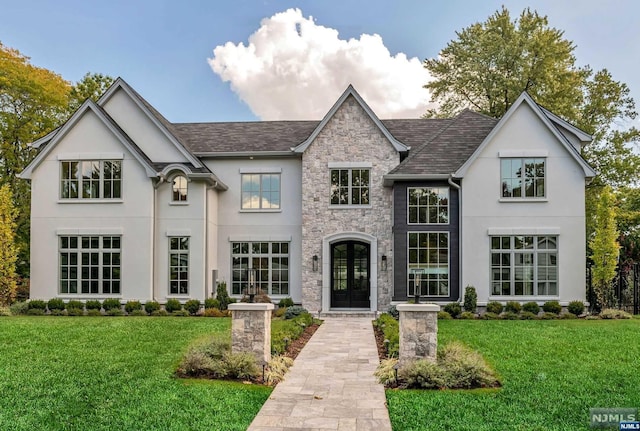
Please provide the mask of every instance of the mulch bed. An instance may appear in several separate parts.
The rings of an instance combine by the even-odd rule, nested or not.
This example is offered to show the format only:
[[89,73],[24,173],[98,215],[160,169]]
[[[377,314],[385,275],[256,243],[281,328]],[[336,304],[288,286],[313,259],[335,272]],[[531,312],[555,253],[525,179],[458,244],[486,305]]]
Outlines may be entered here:
[[373,328],[376,342],[379,359],[381,361],[388,358],[384,342],[385,336],[384,338],[384,334],[377,326],[373,325]]
[[314,323],[306,327],[302,335],[297,339],[290,343],[287,347],[286,351],[283,355],[295,360],[299,353],[319,327],[319,324]]

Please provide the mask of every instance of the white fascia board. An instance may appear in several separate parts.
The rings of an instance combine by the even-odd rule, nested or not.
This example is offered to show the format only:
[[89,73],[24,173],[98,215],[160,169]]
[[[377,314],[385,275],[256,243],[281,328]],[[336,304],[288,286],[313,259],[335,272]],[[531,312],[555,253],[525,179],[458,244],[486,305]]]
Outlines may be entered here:
[[38,149],[43,145],[47,144],[55,135],[59,130],[60,128],[58,127],[39,139],[31,143],[27,144],[30,148]]
[[247,158],[251,157],[260,158],[289,157],[300,157],[300,155],[293,152],[295,148],[290,151],[248,151],[226,152],[195,152],[192,154],[202,158]]
[[574,134],[581,142],[586,143],[593,141],[593,137],[570,123],[564,120],[552,112],[543,107],[539,108],[547,115],[550,120],[558,125]]
[[389,174],[383,176],[383,186],[389,187],[393,185],[395,181],[416,181],[439,180],[447,180],[452,176],[447,174],[420,175],[404,174]]

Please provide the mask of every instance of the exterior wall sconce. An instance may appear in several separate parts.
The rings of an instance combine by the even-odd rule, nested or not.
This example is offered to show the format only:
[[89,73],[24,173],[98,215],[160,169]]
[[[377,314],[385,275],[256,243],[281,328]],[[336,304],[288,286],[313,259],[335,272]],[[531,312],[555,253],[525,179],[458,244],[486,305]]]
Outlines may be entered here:
[[382,255],[381,260],[381,270],[384,272],[388,271],[387,270],[387,257],[386,255]]
[[313,272],[317,272],[318,270],[318,257],[317,255],[313,255],[312,260],[312,268]]

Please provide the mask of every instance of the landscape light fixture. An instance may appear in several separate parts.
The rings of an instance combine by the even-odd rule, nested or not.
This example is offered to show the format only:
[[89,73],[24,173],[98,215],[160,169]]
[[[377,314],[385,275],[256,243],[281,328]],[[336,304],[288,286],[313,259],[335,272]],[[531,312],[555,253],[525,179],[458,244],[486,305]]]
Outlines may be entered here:
[[248,284],[247,293],[249,297],[249,303],[254,303],[256,294],[257,293],[256,278],[256,269],[254,268],[249,268],[248,271]]
[[318,270],[318,257],[317,255],[313,255],[312,260],[312,268],[313,272],[317,272]]
[[381,260],[381,270],[384,272],[388,271],[387,270],[387,257],[386,255],[382,255]]

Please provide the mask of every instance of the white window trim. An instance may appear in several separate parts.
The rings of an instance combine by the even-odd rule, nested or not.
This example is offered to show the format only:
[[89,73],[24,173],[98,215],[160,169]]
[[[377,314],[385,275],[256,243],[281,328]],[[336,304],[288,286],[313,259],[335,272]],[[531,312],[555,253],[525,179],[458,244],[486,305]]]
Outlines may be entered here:
[[443,233],[447,235],[447,267],[448,271],[447,273],[448,295],[420,295],[421,298],[447,298],[451,296],[451,233],[448,231],[408,231],[406,239],[407,239],[406,245],[407,251],[406,270],[407,268],[406,277],[406,292],[409,297],[409,289],[410,281],[409,277],[410,273],[409,264],[410,266],[409,257],[409,251],[410,245],[409,234],[425,234],[436,233],[438,234]]
[[[169,201],[169,205],[173,205],[180,206],[189,205],[189,184],[191,181],[186,175],[182,174],[177,174],[172,177],[169,181],[170,187],[171,198]],[[174,200],[174,181],[180,177],[184,178],[186,182],[186,191],[185,200]]]
[[[282,212],[282,186],[283,186],[281,169],[277,170],[273,169],[254,169],[248,170],[243,168],[239,169],[241,177],[240,192],[240,208],[238,212],[243,213],[257,213]],[[242,187],[242,180],[244,175],[260,175],[260,183],[262,183],[262,175],[278,175],[279,181],[279,208],[243,208],[242,194],[244,193]],[[260,198],[262,198],[262,185],[260,186]]]
[[[429,225],[442,225],[442,226],[450,224],[450,202],[451,198],[450,193],[451,192],[450,187],[440,186],[411,186],[407,188],[407,194],[406,196],[407,200],[407,204],[406,219],[407,225],[416,225],[420,226]],[[409,207],[410,209],[409,200],[410,189],[435,189],[437,188],[443,188],[447,189],[448,194],[447,201],[447,223],[428,223],[410,222],[409,215]],[[419,220],[419,214],[418,217]]]
[[[372,183],[372,170],[371,166],[363,166],[363,164],[355,161],[356,166],[334,166],[329,168],[329,191],[331,194],[331,170],[349,170],[349,176],[348,174],[349,182],[348,186],[349,194],[349,200],[351,200],[352,180],[352,174],[353,170],[369,170],[369,184],[368,188],[369,192],[369,204],[331,204],[331,195],[329,195],[329,202],[328,209],[368,209],[372,208]],[[352,162],[341,162],[335,164],[348,164]],[[333,163],[329,163],[331,166]]]
[[[122,158],[95,158],[71,159],[65,158],[58,161],[59,168],[58,181],[58,203],[122,203],[124,194],[123,167]],[[119,180],[120,188],[120,197],[114,198],[106,198],[102,197],[94,198],[84,198],[82,195],[82,179],[78,178],[78,196],[74,198],[70,197],[66,198],[62,198],[62,187],[61,185],[63,181],[62,174],[63,169],[62,164],[65,162],[72,162],[81,163],[86,161],[89,162],[99,162],[101,168],[100,173],[99,186],[100,184],[100,193],[104,196],[104,185],[105,181],[109,181],[104,178],[104,163],[116,161],[120,162],[120,176]],[[108,153],[104,153],[105,155],[109,155]]]
[[[232,297],[242,297],[243,293],[237,294],[233,294],[233,274],[234,268],[233,261],[234,257],[247,257],[250,261],[254,256],[267,257],[269,264],[269,277],[270,281],[268,281],[269,286],[267,294],[272,298],[283,298],[291,296],[291,262],[292,256],[291,249],[292,245],[291,240],[291,236],[287,236],[273,237],[276,239],[256,239],[256,237],[251,237],[251,239],[246,239],[242,236],[229,237],[231,277],[230,278],[230,287],[229,292]],[[272,253],[271,243],[288,243],[288,252],[286,256],[288,259],[288,277],[287,286],[288,292],[275,294],[271,293],[273,287],[271,279],[273,275],[272,257],[285,257],[285,253]],[[251,243],[261,243],[263,242],[269,243],[269,252],[266,254],[254,254],[251,250]],[[233,254],[233,243],[249,243],[250,252],[246,254]]]
[[331,169],[372,169],[373,165],[371,162],[350,162],[328,162],[328,168]]
[[[499,177],[499,203],[512,203],[516,202],[521,203],[537,203],[548,202],[549,188],[549,169],[547,152],[534,150],[528,151],[525,150],[521,151],[503,151],[499,152],[499,157],[500,163],[498,175]],[[544,196],[538,197],[529,197],[525,196],[515,197],[504,197],[502,187],[502,160],[505,159],[529,159],[534,159],[539,158],[544,159]],[[507,156],[502,154],[511,154],[511,153],[515,154]]]
[[[188,235],[169,235],[169,231],[167,231],[168,242],[167,246],[168,252],[168,286],[167,297],[187,297],[190,295],[192,274],[191,255],[191,247],[192,247],[190,234]],[[177,254],[179,257],[182,253],[187,255],[187,293],[171,293],[171,258],[172,254]],[[173,250],[171,247],[171,239],[175,238],[187,238],[188,240],[187,250]],[[177,233],[181,231],[173,231]],[[178,282],[181,280],[178,277]]]
[[62,161],[73,161],[92,160],[90,161],[99,160],[124,160],[124,153],[110,153],[106,152],[104,153],[61,153],[57,154],[57,160]]
[[261,167],[263,168],[239,168],[239,173],[242,174],[281,174],[282,172],[282,168]]

